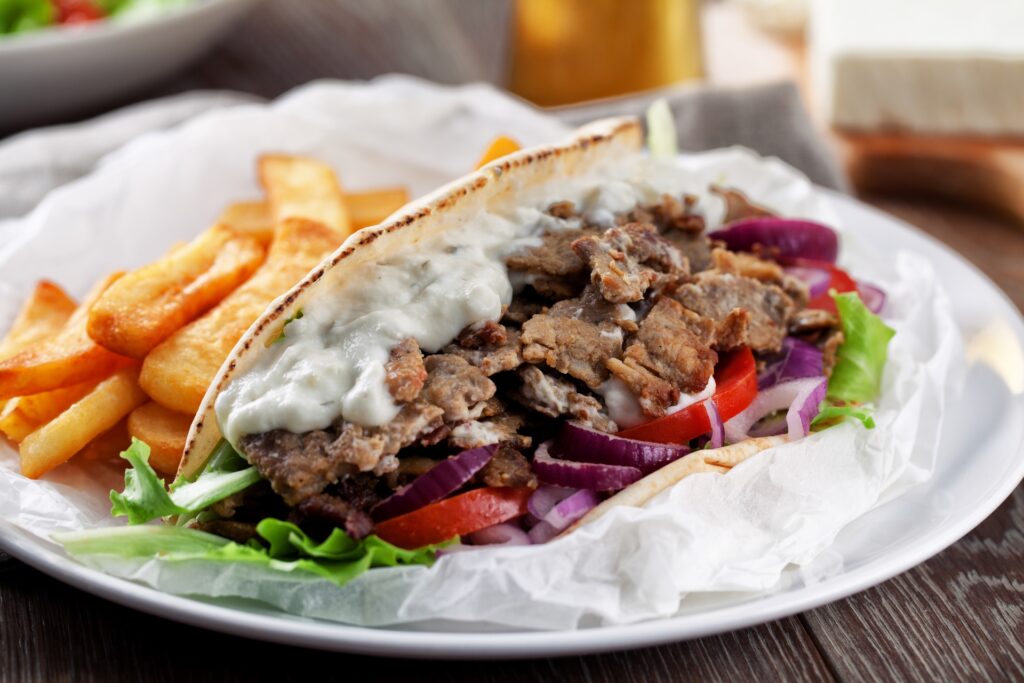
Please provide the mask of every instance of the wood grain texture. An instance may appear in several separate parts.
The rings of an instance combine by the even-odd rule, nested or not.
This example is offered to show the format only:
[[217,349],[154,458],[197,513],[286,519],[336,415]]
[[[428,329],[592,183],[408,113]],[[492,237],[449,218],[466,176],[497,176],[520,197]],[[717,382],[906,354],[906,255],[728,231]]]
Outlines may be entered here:
[[1014,495],[971,534],[930,561],[878,587],[803,615],[820,644],[824,655],[841,679],[879,681],[933,681],[1024,680],[1024,517],[1024,489],[1018,488]]
[[105,602],[42,575],[16,561],[0,562],[0,681],[145,681],[153,683],[184,680],[194,683],[221,681],[308,681],[314,677],[319,681],[433,682],[532,683],[539,681],[585,681],[589,683],[666,683],[674,681],[832,680],[830,673],[800,621],[794,617],[757,628],[690,642],[609,655],[515,662],[424,662],[381,659],[312,651],[234,638],[159,619]]

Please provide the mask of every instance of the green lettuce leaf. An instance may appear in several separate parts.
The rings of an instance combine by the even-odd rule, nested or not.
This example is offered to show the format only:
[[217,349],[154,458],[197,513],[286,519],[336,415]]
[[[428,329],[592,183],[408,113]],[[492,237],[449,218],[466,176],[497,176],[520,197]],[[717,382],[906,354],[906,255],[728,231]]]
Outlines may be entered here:
[[845,403],[866,403],[876,398],[880,390],[883,370],[886,362],[888,345],[895,332],[865,306],[856,292],[832,294],[840,317],[844,340],[837,353],[837,360],[829,380],[827,397],[833,401]]
[[826,400],[820,411],[811,424],[812,429],[823,429],[846,419],[856,419],[869,429],[874,428],[873,407],[867,404],[878,396],[888,352],[888,345],[895,332],[865,306],[856,292],[838,294],[833,291],[832,295],[839,315],[845,342],[837,350],[837,360],[829,380]]
[[257,471],[246,463],[224,440],[220,443],[201,474],[192,483],[180,478],[168,488],[149,464],[150,448],[144,442],[133,438],[131,446],[120,455],[132,465],[125,473],[125,486],[123,492],[111,491],[112,515],[127,517],[130,524],[141,524],[157,518],[198,513],[213,504],[248,487],[261,479]]
[[22,33],[51,25],[55,19],[55,14],[52,3],[48,0],[0,0],[0,35]]
[[254,542],[243,545],[196,529],[159,525],[150,525],[101,529],[53,535],[54,540],[62,544],[71,555],[79,559],[102,556],[135,560],[157,559],[169,562],[196,561],[252,563],[283,572],[302,572],[318,576],[341,585],[372,568],[405,565],[431,565],[436,557],[437,545],[411,551],[398,548],[375,536],[356,541],[336,528],[325,541],[316,542],[293,524],[268,517],[257,526],[257,531],[271,546],[265,548]]
[[647,143],[651,156],[659,158],[674,158],[678,152],[675,121],[668,103],[663,99],[659,99],[650,105],[646,112],[647,132]]
[[866,428],[872,429],[876,426],[872,416],[873,410],[870,406],[836,405],[825,405],[811,423],[811,429],[828,427],[837,422],[847,418],[859,420]]

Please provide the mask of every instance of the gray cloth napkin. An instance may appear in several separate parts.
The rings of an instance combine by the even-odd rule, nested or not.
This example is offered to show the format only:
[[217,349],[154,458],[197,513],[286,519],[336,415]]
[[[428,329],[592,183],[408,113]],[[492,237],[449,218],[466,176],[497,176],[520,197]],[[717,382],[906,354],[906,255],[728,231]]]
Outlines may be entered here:
[[[660,97],[667,99],[675,116],[681,149],[696,151],[740,144],[765,155],[776,156],[805,172],[815,184],[844,191],[848,186],[838,166],[811,123],[792,84],[784,83],[736,90],[684,87],[551,110],[551,114],[574,126],[602,117],[623,114],[642,115],[651,102]],[[17,135],[0,143],[0,220],[24,215],[51,190],[90,172],[105,156],[140,134],[170,128],[206,111],[260,100],[252,96],[229,92],[195,92],[138,104],[80,123],[38,129]]]

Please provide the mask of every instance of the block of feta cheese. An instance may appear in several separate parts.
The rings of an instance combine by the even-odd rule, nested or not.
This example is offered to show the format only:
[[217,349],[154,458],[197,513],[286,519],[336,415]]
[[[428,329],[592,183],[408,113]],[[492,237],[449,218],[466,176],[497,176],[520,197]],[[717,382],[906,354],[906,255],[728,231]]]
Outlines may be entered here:
[[809,28],[809,58],[814,95],[828,121],[838,128],[863,131],[898,130],[920,133],[1003,135],[1024,135],[1024,0],[815,0],[812,4]]

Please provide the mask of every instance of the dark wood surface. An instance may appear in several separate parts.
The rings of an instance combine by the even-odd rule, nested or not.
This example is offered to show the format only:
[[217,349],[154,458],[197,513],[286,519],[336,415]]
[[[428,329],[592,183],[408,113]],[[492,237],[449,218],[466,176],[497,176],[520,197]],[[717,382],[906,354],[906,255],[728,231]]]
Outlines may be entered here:
[[[873,589],[798,616],[729,634],[624,653],[550,660],[491,663],[408,662],[317,652],[230,637],[136,613],[68,587],[0,554],[0,681],[92,681],[133,680],[248,681],[336,680],[417,681],[549,681],[946,680],[1024,680],[1024,490],[1020,489],[989,518],[963,540],[929,561]],[[189,71],[144,93],[139,98],[202,88],[230,88],[272,97],[309,79],[324,77],[364,78],[391,71],[406,71],[444,82],[502,79],[508,5],[499,0],[356,2],[336,0],[268,0],[231,37]],[[1009,221],[981,214],[978,210],[914,198],[871,196],[867,201],[928,231],[974,262],[1004,289],[1019,308],[1024,306],[1024,235]]]

